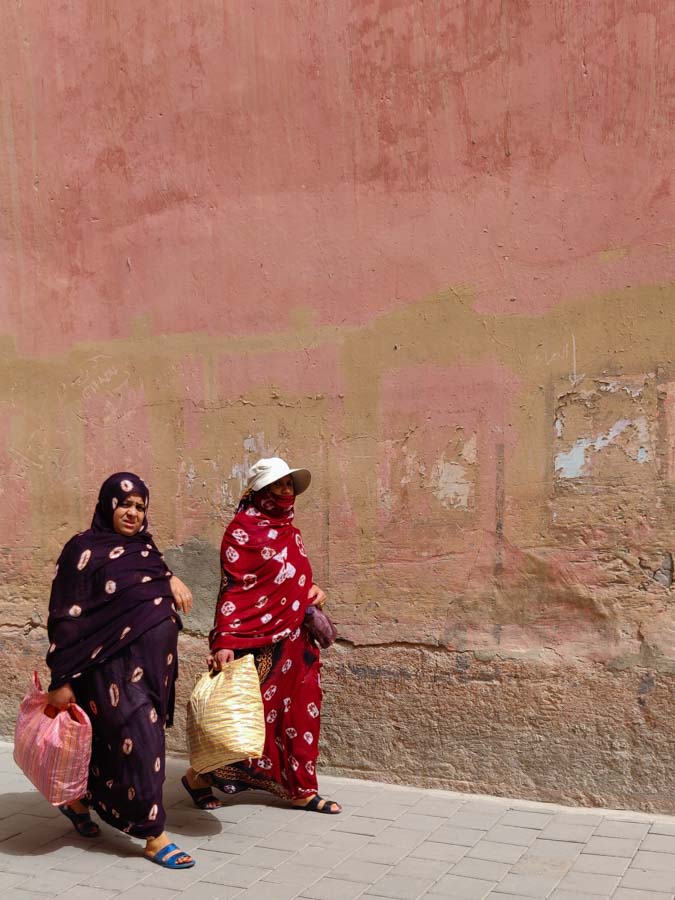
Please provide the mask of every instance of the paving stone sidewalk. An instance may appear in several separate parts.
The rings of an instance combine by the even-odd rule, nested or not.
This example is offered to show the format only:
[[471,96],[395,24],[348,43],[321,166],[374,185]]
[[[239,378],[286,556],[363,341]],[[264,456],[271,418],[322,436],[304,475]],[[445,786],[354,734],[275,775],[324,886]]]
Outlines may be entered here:
[[552,898],[556,900],[672,900],[675,896],[675,818],[622,811],[594,810],[325,777],[321,781],[323,794],[339,799],[345,810],[339,817],[290,810],[260,792],[241,795],[213,814],[196,810],[178,782],[185,763],[169,759],[165,798],[168,809],[168,829],[173,839],[198,861],[193,869],[174,872],[153,865],[141,857],[141,843],[103,826],[104,836],[91,842],[77,837],[68,821],[42,799],[13,764],[10,744],[0,744],[0,900],[44,900],[62,895],[69,900],[231,900],[292,900],[324,900],[450,898],[513,900],[520,898]]

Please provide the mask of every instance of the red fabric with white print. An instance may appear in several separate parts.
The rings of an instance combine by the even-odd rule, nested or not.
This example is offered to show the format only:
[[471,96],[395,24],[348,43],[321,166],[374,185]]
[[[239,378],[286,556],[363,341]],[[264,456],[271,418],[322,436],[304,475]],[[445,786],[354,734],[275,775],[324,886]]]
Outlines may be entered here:
[[221,561],[223,576],[210,643],[212,652],[222,649],[252,649],[283,640],[302,625],[306,609],[309,604],[308,594],[312,584],[312,571],[299,530],[292,524],[293,510],[276,516],[251,504],[239,510],[225,532],[221,547]]
[[212,782],[226,793],[234,793],[246,787],[263,789],[290,800],[310,797],[317,792],[316,764],[319,751],[320,719],[322,696],[320,677],[320,650],[313,645],[306,629],[296,628],[276,651],[273,668],[261,687],[266,725],[266,735],[263,753],[259,758],[232,764],[211,773]]

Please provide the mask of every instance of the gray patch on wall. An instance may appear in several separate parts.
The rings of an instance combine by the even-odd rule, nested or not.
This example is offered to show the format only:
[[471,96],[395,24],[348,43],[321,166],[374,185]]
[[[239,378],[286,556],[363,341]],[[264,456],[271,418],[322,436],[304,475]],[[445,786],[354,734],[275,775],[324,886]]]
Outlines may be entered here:
[[171,570],[186,583],[192,592],[194,600],[193,608],[189,616],[183,616],[185,630],[194,634],[207,635],[212,627],[220,580],[220,563],[219,550],[209,543],[192,537],[186,544],[165,549],[164,557]]

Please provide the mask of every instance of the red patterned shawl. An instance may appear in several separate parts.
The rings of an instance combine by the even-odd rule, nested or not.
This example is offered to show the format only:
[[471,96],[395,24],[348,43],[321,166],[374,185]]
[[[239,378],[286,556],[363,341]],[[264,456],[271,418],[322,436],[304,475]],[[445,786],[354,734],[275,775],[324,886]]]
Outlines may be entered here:
[[309,601],[308,593],[312,585],[312,571],[299,530],[292,524],[293,510],[285,512],[267,507],[266,511],[256,508],[250,500],[245,500],[225,532],[221,547],[222,581],[210,643],[212,652],[222,649],[251,649],[282,640],[301,627]]

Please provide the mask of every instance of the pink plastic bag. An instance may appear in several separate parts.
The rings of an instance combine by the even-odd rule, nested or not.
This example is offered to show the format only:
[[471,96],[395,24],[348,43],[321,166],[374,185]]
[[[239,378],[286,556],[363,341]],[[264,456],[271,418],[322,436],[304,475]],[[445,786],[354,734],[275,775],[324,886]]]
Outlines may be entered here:
[[47,704],[47,694],[42,689],[38,674],[34,672],[31,688],[21,703],[15,729],[14,760],[28,778],[50,803],[56,806],[71,802],[82,797],[86,791],[91,750],[92,729],[88,717],[78,705],[72,704],[65,710],[59,711],[51,717],[55,710]]

